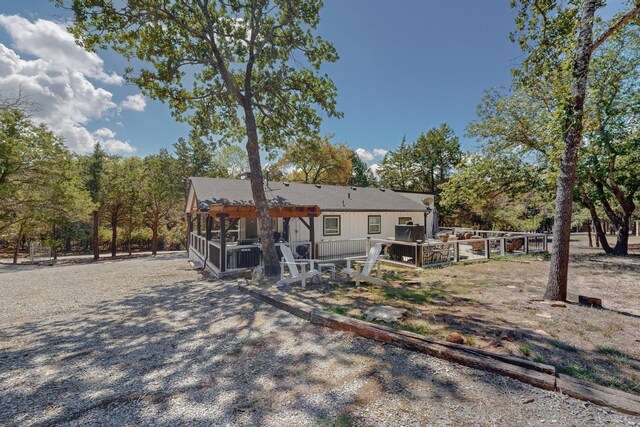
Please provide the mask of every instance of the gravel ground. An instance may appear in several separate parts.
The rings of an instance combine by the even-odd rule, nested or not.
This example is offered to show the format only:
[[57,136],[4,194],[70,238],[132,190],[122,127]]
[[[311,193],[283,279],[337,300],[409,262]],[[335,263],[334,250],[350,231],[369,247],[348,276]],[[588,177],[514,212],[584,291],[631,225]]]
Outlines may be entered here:
[[505,378],[314,325],[239,293],[232,282],[208,281],[189,268],[184,256],[177,255],[90,264],[44,267],[0,268],[0,425],[336,425],[570,425],[640,425],[640,418],[628,417],[597,406],[532,387]]

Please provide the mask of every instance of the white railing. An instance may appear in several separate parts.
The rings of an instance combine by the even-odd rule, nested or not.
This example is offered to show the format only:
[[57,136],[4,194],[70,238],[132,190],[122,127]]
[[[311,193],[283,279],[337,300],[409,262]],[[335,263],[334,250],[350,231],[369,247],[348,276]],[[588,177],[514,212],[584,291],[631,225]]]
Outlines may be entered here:
[[[388,239],[363,238],[315,242],[315,259],[327,261],[338,261],[357,256],[365,256],[370,248],[378,242],[384,247],[380,258],[417,267],[427,267],[459,262],[481,260],[509,254],[527,254],[547,251],[547,235],[540,233],[511,233],[498,237],[480,237],[475,234],[473,238],[460,240],[454,239],[446,241],[408,242]],[[262,264],[262,253],[259,245],[240,245],[232,244],[225,247],[225,253],[221,254],[221,244],[216,241],[206,241],[204,236],[190,233],[190,250],[202,262],[208,262],[220,272],[241,270],[255,267]],[[296,258],[309,258],[312,254],[310,241],[276,243],[278,258],[283,257],[279,247],[286,245],[290,247]]]

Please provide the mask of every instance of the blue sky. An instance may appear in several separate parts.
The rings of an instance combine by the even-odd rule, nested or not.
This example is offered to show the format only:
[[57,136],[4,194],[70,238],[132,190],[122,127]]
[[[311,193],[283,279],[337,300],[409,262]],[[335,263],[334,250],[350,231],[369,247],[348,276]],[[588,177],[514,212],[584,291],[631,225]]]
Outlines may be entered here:
[[[514,12],[508,7],[508,0],[477,1],[469,0],[444,1],[440,0],[325,0],[318,33],[336,46],[341,60],[323,67],[338,86],[338,106],[345,118],[324,120],[322,132],[335,134],[335,139],[355,148],[369,164],[375,164],[387,150],[395,149],[404,135],[412,142],[423,132],[444,122],[451,124],[461,140],[464,149],[477,149],[477,143],[464,137],[465,125],[475,118],[475,110],[485,90],[493,86],[510,86],[510,68],[516,67],[521,58],[518,47],[509,42],[508,36],[513,27]],[[69,146],[80,152],[89,150],[95,141],[101,141],[114,153],[143,155],[154,153],[188,134],[188,126],[175,122],[165,104],[143,98],[136,87],[122,81],[120,77],[126,64],[122,58],[110,52],[91,55],[72,45],[58,24],[70,16],[46,1],[15,1],[4,5],[0,22],[0,94],[6,96],[19,86],[45,107],[33,115],[45,123],[64,136]]]

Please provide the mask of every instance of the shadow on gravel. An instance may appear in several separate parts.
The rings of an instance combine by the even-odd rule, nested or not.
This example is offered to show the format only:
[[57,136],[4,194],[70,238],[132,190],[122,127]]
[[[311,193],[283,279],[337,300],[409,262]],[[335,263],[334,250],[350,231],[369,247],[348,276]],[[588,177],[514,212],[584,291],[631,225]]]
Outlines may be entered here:
[[[102,303],[85,312],[62,321],[33,322],[0,329],[0,340],[6,349],[0,356],[0,425],[43,425],[108,423],[116,425],[151,422],[155,425],[195,424],[210,425],[228,424],[261,425],[276,410],[304,414],[321,422],[388,393],[400,394],[417,411],[434,400],[455,399],[457,404],[465,404],[465,394],[451,378],[431,369],[420,355],[309,324],[238,292],[234,283],[206,282],[182,282],[152,287],[137,296]],[[499,388],[501,393],[523,390],[524,384],[495,380],[485,382],[488,388]],[[344,392],[341,386],[356,380],[362,385],[359,393]],[[422,379],[428,386],[416,388],[413,384]],[[478,372],[479,381],[491,377]]]

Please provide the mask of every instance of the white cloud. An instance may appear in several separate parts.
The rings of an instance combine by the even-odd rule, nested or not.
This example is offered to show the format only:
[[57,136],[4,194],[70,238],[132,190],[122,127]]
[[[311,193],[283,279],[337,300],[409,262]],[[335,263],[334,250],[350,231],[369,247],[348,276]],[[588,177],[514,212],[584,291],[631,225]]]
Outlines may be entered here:
[[67,33],[64,26],[53,21],[39,20],[32,22],[18,16],[0,15],[0,25],[6,29],[18,51],[34,56],[34,59],[24,59],[14,50],[0,43],[0,94],[5,97],[15,97],[19,91],[40,109],[32,113],[33,119],[46,125],[64,138],[66,145],[76,152],[83,153],[91,151],[97,141],[104,141],[105,148],[113,152],[130,152],[135,149],[126,142],[116,140],[115,135],[107,137],[103,133],[96,136],[84,126],[96,119],[104,119],[118,108],[112,100],[113,94],[107,90],[95,86],[88,78],[93,78],[103,83],[120,84],[123,78],[114,73],[109,74],[104,71],[102,61],[96,54],[87,52],[75,44],[71,35]]
[[389,151],[381,148],[375,148],[371,151],[367,151],[366,149],[362,148],[358,148],[354,151],[360,158],[362,160],[366,162],[372,161],[375,159],[382,159]]
[[362,148],[356,148],[355,152],[361,160],[365,161],[372,161],[374,157],[372,153]]
[[375,148],[372,152],[373,156],[379,158],[383,158],[388,152],[388,150],[383,149],[379,148]]
[[107,128],[101,128],[91,134],[96,141],[101,143],[102,147],[106,150],[114,153],[118,152],[123,153],[130,153],[135,151],[135,148],[133,147],[127,142],[116,139],[116,133],[111,130]]
[[378,164],[372,164],[369,168],[373,174],[378,175],[378,171],[380,167],[380,165]]
[[122,109],[127,109],[135,111],[144,111],[146,107],[146,101],[144,95],[140,94],[131,95],[126,98],[121,104]]

